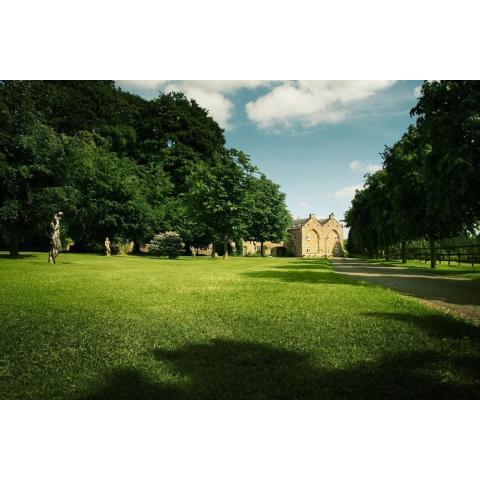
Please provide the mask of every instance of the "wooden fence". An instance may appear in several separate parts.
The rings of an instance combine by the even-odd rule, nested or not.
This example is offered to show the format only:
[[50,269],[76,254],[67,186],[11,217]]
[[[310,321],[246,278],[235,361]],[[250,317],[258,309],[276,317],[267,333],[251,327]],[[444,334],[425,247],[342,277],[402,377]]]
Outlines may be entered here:
[[[446,263],[449,265],[453,263],[462,264],[469,264],[473,267],[480,262],[480,245],[458,245],[460,246],[444,247],[436,247],[435,252],[435,257],[438,263]],[[430,250],[428,247],[416,248],[409,247],[407,250],[407,260],[422,261],[426,263],[430,261]],[[401,251],[395,251],[389,256],[393,259],[401,259]]]

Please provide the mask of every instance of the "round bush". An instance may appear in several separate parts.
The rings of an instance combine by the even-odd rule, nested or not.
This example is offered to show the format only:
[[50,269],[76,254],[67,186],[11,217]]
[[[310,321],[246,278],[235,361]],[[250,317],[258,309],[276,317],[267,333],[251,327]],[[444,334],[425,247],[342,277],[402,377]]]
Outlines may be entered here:
[[159,256],[165,256],[169,258],[176,258],[183,253],[184,249],[184,244],[182,239],[176,232],[169,231],[155,235],[153,239],[149,245],[149,250],[153,253]]

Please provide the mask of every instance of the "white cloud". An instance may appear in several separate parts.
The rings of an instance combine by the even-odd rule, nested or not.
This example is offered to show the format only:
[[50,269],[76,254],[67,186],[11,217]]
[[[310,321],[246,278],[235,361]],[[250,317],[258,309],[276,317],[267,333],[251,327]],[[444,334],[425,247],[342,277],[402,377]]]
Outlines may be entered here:
[[229,128],[229,121],[232,115],[233,107],[233,103],[221,93],[204,89],[194,86],[180,86],[174,83],[170,83],[165,87],[164,92],[168,93],[172,91],[182,91],[186,96],[188,98],[196,100],[199,105],[209,111],[209,113],[218,123],[223,128]]
[[169,81],[163,80],[119,80],[115,81],[116,85],[123,89],[123,90],[135,93],[147,99],[155,98],[168,82]]
[[310,204],[308,198],[305,196],[303,196],[299,198],[299,203],[298,205],[302,208],[310,208]]
[[356,184],[358,185],[347,186],[343,187],[334,193],[334,198],[339,199],[352,200],[355,195],[356,190],[362,190],[364,185],[360,184]]
[[413,92],[413,97],[417,99],[421,97],[421,90],[422,86],[420,85],[416,87],[415,88]]
[[363,162],[361,162],[357,160],[350,162],[349,166],[352,171],[357,172],[363,172]]
[[367,174],[368,173],[372,174],[382,169],[382,165],[378,164],[369,163],[365,166],[365,170]]
[[394,81],[288,81],[278,82],[259,80],[180,80],[176,81],[160,80],[125,80],[116,82],[121,88],[138,93],[146,98],[155,98],[159,92],[181,91],[188,97],[196,100],[202,107],[207,109],[215,120],[224,128],[228,128],[233,112],[233,104],[227,96],[241,89],[254,89],[260,87],[271,87],[269,92],[246,105],[247,116],[261,128],[277,129],[290,126],[296,121],[306,128],[323,123],[336,123],[342,121],[349,113],[349,108],[353,102],[359,101],[393,85]]
[[255,80],[182,80],[184,81],[170,82],[177,85],[181,88],[189,88],[193,87],[205,90],[229,94],[241,89],[254,89],[262,86],[266,86],[272,83],[271,81]]
[[351,170],[357,173],[361,173],[363,174],[367,173],[372,174],[380,170],[381,170],[382,166],[379,164],[363,162],[361,161],[356,160],[351,162],[350,162],[349,166]]
[[268,81],[256,80],[185,80],[179,81],[157,80],[126,80],[122,81],[116,81],[117,85],[126,90],[139,92],[143,96],[150,99],[156,97],[160,91],[167,93],[174,91],[178,91],[182,92],[189,98],[196,100],[202,108],[207,109],[212,117],[218,122],[221,127],[228,129],[230,120],[233,112],[233,103],[225,96],[241,89],[252,89],[268,85],[272,82]]
[[335,123],[344,119],[349,113],[348,107],[351,103],[365,99],[370,96],[393,85],[395,81],[287,81],[274,88],[268,93],[253,101],[247,103],[246,108],[247,116],[257,124],[259,128],[265,129],[291,126],[292,122],[298,122],[307,127],[323,123]]

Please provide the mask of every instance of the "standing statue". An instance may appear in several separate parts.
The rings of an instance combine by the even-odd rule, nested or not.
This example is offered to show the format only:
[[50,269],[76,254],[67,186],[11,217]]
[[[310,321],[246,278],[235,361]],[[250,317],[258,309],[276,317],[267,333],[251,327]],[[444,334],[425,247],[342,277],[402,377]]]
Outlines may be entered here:
[[48,258],[48,262],[53,264],[56,263],[56,258],[59,254],[62,249],[60,237],[60,221],[63,216],[63,212],[59,212],[55,214],[53,219],[50,225],[51,230],[50,231],[50,250]]
[[105,251],[105,255],[107,256],[111,256],[111,242],[110,242],[108,237],[107,236],[104,243]]

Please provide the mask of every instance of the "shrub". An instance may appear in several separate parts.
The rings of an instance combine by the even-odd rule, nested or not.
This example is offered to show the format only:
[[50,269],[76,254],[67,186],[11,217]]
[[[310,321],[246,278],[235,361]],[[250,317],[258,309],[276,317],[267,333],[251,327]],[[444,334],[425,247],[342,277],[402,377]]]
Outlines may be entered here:
[[[131,249],[131,245],[128,239],[122,238],[124,237],[115,236],[112,241],[111,246],[111,250],[113,255],[124,256],[128,255]],[[102,241],[98,246],[99,247],[98,251],[104,252],[104,246]]]
[[238,256],[243,256],[244,244],[243,238],[242,240],[241,238],[235,240],[235,254]]
[[176,232],[169,231],[155,235],[153,239],[149,245],[149,251],[159,256],[166,256],[170,258],[176,258],[184,252],[184,244],[180,236]]

